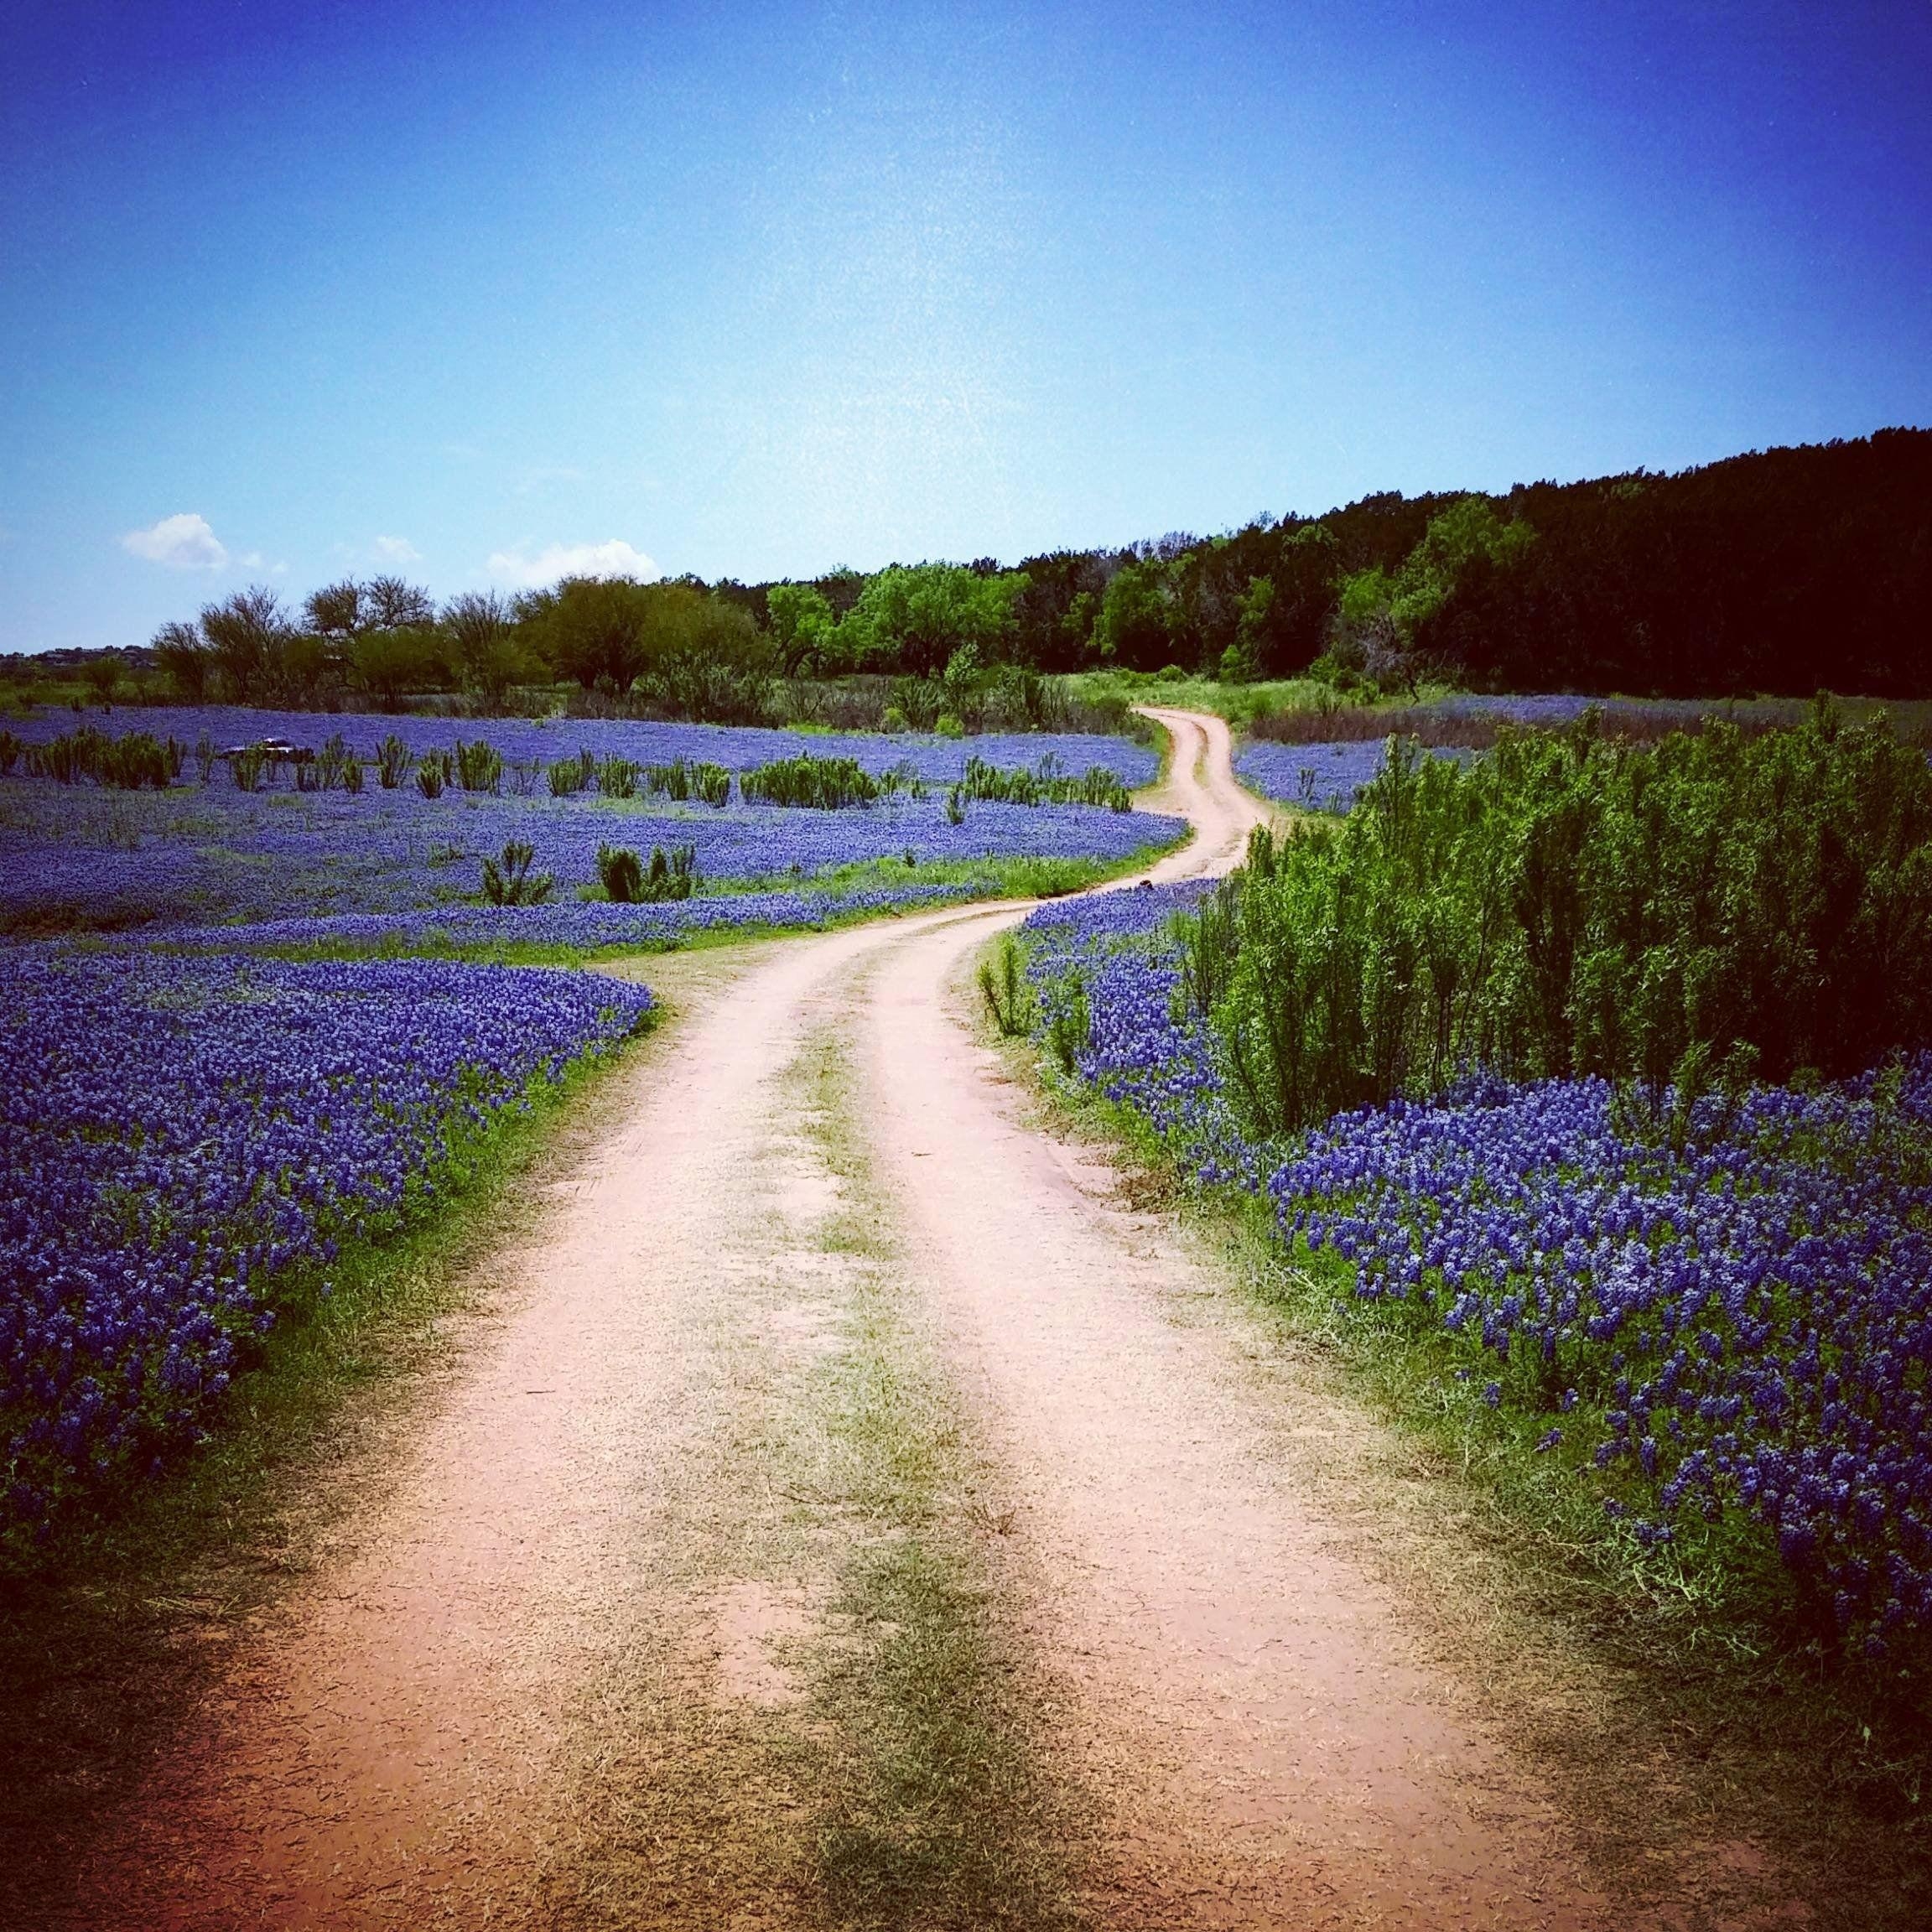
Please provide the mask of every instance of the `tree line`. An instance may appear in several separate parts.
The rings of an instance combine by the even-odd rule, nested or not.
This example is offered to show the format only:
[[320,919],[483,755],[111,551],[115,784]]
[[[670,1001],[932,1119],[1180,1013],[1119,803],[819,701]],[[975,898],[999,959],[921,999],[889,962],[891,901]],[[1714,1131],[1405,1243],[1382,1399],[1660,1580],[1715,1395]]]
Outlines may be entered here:
[[411,692],[459,690],[498,706],[518,687],[569,681],[610,699],[699,719],[739,722],[765,713],[775,684],[870,675],[899,680],[897,709],[956,713],[999,675],[1176,667],[1236,682],[1310,675],[1345,690],[1390,693],[1440,680],[1480,689],[1675,695],[1805,694],[1823,686],[1883,697],[1923,693],[1932,677],[1932,432],[1893,428],[1862,439],[1750,454],[1681,473],[1519,486],[1505,494],[1372,495],[1319,517],[1260,518],[1236,532],[1028,557],[1010,569],[992,558],[835,571],[808,582],[570,580],[515,597],[468,592],[438,607],[423,590],[393,576],[325,585],[293,613],[260,587],[237,593],[154,637],[155,658],[180,696],[304,704],[356,692],[393,709]]

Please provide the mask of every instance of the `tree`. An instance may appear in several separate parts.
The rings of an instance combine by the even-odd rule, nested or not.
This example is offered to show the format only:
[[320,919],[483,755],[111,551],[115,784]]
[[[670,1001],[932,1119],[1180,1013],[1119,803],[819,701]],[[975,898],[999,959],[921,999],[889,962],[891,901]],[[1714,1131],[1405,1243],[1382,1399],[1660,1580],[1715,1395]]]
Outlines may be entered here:
[[575,680],[587,691],[601,686],[614,693],[626,691],[644,667],[647,653],[643,637],[651,622],[652,596],[667,587],[647,586],[630,579],[572,577],[548,589],[525,594],[515,606],[521,635],[558,675]]
[[428,630],[413,627],[364,631],[349,646],[348,667],[353,682],[380,699],[384,711],[397,711],[406,693],[437,681],[441,669],[435,633]]
[[362,587],[353,579],[345,579],[314,590],[305,601],[304,611],[310,630],[317,635],[345,641],[368,627]]
[[961,566],[925,562],[915,566],[893,566],[874,575],[839,628],[841,655],[855,667],[897,671],[919,678],[937,675],[962,647],[971,647],[989,663],[1002,657],[1015,631],[1015,608],[1027,581],[1020,572],[988,577]]
[[1276,557],[1268,576],[1275,592],[1254,621],[1253,639],[1262,676],[1294,675],[1306,669],[1323,651],[1337,603],[1338,542],[1324,522],[1299,526],[1280,533]]
[[501,703],[512,686],[528,678],[532,666],[517,634],[516,614],[511,605],[496,592],[469,592],[455,596],[444,609],[440,623],[449,645],[456,673],[463,686],[491,704]]
[[636,696],[677,716],[705,723],[748,724],[761,721],[767,711],[771,685],[780,663],[776,641],[758,628],[741,605],[684,586],[660,586],[642,639],[646,662],[632,688]]
[[185,704],[198,705],[204,701],[212,667],[211,654],[196,626],[179,621],[163,625],[152,638],[150,647],[158,667],[178,698]]
[[246,704],[278,676],[280,653],[292,628],[277,595],[265,586],[255,586],[234,593],[221,603],[204,607],[200,623],[227,697]]
[[1167,564],[1156,556],[1127,564],[1108,584],[1093,632],[1100,659],[1127,669],[1153,670],[1162,667],[1175,657],[1175,640],[1170,621],[1172,601]]
[[1403,688],[1414,696],[1424,678],[1447,668],[1428,643],[1428,630],[1458,587],[1473,574],[1506,570],[1524,555],[1536,538],[1527,523],[1500,520],[1488,498],[1471,495],[1432,517],[1418,542],[1393,575],[1379,564],[1351,574],[1342,583],[1333,629],[1332,659],[1340,669],[1357,671],[1384,689]]
[[435,624],[435,608],[428,591],[397,577],[385,575],[374,578],[361,588],[363,626],[371,629],[428,629]]
[[109,650],[101,652],[88,657],[82,666],[82,677],[94,693],[97,702],[105,704],[111,700],[121,681],[125,666],[119,652]]
[[768,586],[766,600],[771,636],[787,675],[795,675],[808,665],[823,663],[837,624],[829,601],[816,586],[787,582]]

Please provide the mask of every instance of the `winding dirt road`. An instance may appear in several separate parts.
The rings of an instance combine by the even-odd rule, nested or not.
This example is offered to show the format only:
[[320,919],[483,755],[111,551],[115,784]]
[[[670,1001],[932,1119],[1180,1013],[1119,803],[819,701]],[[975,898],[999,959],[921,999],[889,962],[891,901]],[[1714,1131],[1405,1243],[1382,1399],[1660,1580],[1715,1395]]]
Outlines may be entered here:
[[[495,1303],[308,1580],[235,1647],[236,1660],[47,1919],[101,1928],[524,1924],[1090,1924],[1124,1926],[1577,1927],[1608,1922],[1557,1810],[1412,1638],[1409,1618],[1296,1472],[1330,1415],[1254,1369],[1214,1275],[1161,1218],[1124,1203],[1108,1167],[1026,1119],[1024,1098],[974,1032],[963,977],[974,948],[1024,906],[933,913],[689,963],[684,1010],[616,1075],[611,1128],[499,1265]],[[1176,747],[1161,797],[1198,828],[1156,877],[1227,870],[1265,809],[1236,786],[1220,721],[1158,711]],[[948,1639],[904,1665],[921,1602]],[[951,1670],[945,1711],[921,1716],[922,1682]],[[942,1768],[918,1784],[912,1735]]]

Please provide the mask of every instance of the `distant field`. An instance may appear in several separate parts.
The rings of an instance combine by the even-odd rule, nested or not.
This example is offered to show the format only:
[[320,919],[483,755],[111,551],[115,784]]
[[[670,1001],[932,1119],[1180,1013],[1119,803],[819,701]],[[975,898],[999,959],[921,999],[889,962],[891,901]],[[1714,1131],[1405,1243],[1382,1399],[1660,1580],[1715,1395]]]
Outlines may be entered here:
[[[952,793],[971,758],[1002,770],[1103,770],[1129,784],[1144,784],[1157,769],[1154,753],[1124,740],[834,738],[774,731],[631,723],[564,725],[208,709],[110,714],[106,719],[214,752],[278,737],[313,751],[340,734],[360,788],[309,768],[273,764],[246,790],[236,783],[236,761],[182,752],[179,783],[130,790],[30,774],[27,754],[0,782],[0,922],[16,932],[253,926],[278,944],[391,937],[406,944],[432,915],[439,930],[480,942],[517,930],[532,943],[605,946],[743,923],[787,925],[1014,888],[1011,866],[1057,862],[1063,886],[1179,836],[1178,823],[1144,813],[1076,803],[1023,804]],[[906,787],[872,802],[828,810],[745,802],[742,775],[763,763],[803,753],[906,775]],[[600,884],[599,853],[604,847],[687,854],[695,893],[674,905],[610,906]],[[483,905],[484,865],[514,842],[528,847],[530,875],[550,880],[549,906]],[[687,769],[701,762],[738,776],[719,805],[651,789],[649,766]],[[483,742],[499,756],[486,782],[465,790],[455,776],[425,796],[421,761],[454,772],[454,748]],[[32,719],[16,735],[45,748],[70,715]],[[406,749],[383,782],[376,753],[392,737]],[[628,796],[612,796],[608,759],[626,761]],[[553,793],[556,769],[571,773],[568,792]]]

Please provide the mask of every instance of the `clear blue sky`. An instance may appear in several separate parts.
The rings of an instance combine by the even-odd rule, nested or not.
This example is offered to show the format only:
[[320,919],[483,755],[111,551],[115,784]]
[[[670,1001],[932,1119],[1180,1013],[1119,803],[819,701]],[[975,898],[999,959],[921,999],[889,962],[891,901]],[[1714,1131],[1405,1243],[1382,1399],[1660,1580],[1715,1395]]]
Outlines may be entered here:
[[438,592],[532,580],[583,553],[745,579],[1210,530],[1391,487],[1413,491],[1689,465],[1750,448],[1932,423],[1932,6],[1916,4],[672,6],[339,0],[10,0],[0,23],[0,650],[142,641],[157,623],[256,579],[295,599],[332,575],[397,565]]

